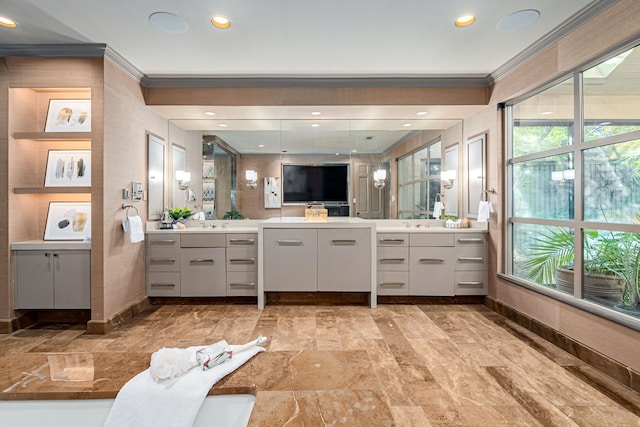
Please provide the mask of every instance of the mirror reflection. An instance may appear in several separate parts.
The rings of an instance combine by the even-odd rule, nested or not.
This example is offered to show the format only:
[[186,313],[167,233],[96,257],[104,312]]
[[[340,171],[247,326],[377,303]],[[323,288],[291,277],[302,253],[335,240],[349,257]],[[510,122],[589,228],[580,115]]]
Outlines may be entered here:
[[[191,189],[194,193],[187,198],[189,207],[207,219],[234,219],[239,218],[262,219],[277,217],[304,216],[304,209],[312,202],[323,203],[331,216],[347,216],[371,219],[400,218],[434,218],[434,214],[458,214],[457,161],[445,160],[445,152],[460,143],[462,136],[462,122],[458,120],[346,120],[318,119],[312,117],[304,120],[220,120],[174,119],[170,121],[169,138],[171,144],[186,147],[186,167],[191,173]],[[450,171],[444,163],[456,165]],[[438,209],[437,202],[443,202],[444,209]],[[450,203],[451,212],[445,207]]]

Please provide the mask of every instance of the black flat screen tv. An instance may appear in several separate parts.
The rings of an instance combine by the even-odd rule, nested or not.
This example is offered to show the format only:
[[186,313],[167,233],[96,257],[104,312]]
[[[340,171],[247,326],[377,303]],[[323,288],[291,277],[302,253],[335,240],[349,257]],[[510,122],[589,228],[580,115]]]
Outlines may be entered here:
[[348,203],[348,198],[349,186],[348,182],[349,164],[283,164],[282,169],[282,197],[283,204],[302,204],[315,202],[324,203]]

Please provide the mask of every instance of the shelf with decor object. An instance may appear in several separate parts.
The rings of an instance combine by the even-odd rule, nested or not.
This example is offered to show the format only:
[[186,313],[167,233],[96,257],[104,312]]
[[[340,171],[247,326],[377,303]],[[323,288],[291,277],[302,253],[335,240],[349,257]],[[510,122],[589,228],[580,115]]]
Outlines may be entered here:
[[91,140],[91,132],[14,132],[14,139],[21,140],[48,141],[72,141]]
[[91,188],[89,187],[14,187],[14,194],[91,194]]

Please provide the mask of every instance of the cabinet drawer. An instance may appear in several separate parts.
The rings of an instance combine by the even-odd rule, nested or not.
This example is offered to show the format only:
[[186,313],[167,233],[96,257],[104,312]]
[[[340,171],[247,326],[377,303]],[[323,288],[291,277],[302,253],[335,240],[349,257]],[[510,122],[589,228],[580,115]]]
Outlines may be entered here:
[[147,265],[149,271],[180,271],[180,249],[167,247],[149,247],[147,250]]
[[213,297],[226,295],[226,283],[225,252],[225,248],[186,248],[182,249],[181,264],[181,296],[188,296],[192,297],[199,296]]
[[257,248],[257,234],[253,233],[246,234],[242,233],[228,233],[226,239],[226,247],[239,246],[246,246],[253,247]]
[[377,271],[408,271],[409,261],[409,247],[395,247],[383,246],[377,248]]
[[237,247],[228,247],[226,251],[226,267],[227,271],[257,271],[257,246],[239,246]]
[[377,273],[377,295],[409,295],[409,272],[379,271]]
[[410,246],[426,247],[435,246],[455,246],[455,237],[453,233],[410,233]]
[[317,292],[317,277],[318,271],[317,264],[317,229],[264,229],[264,252],[264,291],[304,291]]
[[167,235],[151,234],[146,236],[147,247],[150,248],[180,248],[180,235],[172,233]]
[[257,292],[258,276],[256,271],[251,272],[227,272],[227,296],[257,296]]
[[486,246],[486,235],[481,233],[459,233],[455,235],[456,241],[456,246],[460,247],[477,246]]
[[318,234],[318,291],[347,292],[370,292],[372,288],[372,246],[370,229],[319,229]]
[[434,296],[454,296],[454,271],[455,247],[415,247],[410,248],[410,260],[409,295]]
[[456,271],[455,276],[455,295],[487,295],[487,271]]
[[408,246],[409,242],[409,237],[407,233],[377,233],[377,246]]
[[466,247],[462,248],[456,247],[455,262],[455,271],[474,270],[486,270],[486,247]]
[[147,296],[180,296],[180,272],[151,272],[147,274]]
[[181,241],[180,246],[183,248],[201,248],[224,247],[226,246],[226,233],[195,233],[193,234],[183,234],[181,237]]

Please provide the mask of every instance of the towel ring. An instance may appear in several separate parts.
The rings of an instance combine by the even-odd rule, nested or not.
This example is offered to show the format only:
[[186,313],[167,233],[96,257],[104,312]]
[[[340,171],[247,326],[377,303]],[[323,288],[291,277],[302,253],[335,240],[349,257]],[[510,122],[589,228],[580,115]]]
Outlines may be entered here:
[[488,190],[483,190],[480,197],[481,201],[488,201],[488,193],[495,194],[497,193],[495,189],[493,188],[492,188]]
[[125,216],[128,217],[129,217],[129,209],[133,208],[135,210],[135,214],[139,216],[139,212],[136,206],[132,205],[127,205],[123,203],[122,205],[122,209],[125,210]]

